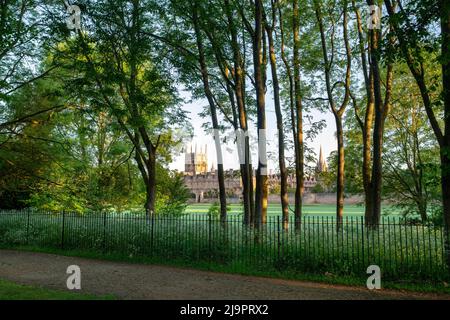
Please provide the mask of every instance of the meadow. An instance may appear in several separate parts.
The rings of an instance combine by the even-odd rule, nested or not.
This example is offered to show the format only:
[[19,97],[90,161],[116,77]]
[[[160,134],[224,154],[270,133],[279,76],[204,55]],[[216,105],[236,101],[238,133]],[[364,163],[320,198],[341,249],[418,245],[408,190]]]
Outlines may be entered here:
[[[321,204],[303,205],[303,216],[318,217],[335,217],[336,208],[335,205]],[[364,216],[364,205],[344,205],[344,216],[351,217],[360,217]],[[198,203],[194,204],[190,204],[185,211],[190,214],[207,214],[211,204],[207,203]],[[399,210],[389,205],[384,205],[382,208],[382,215],[391,217],[392,218],[399,217]],[[267,212],[268,216],[277,216],[281,214],[281,204],[269,204]],[[228,204],[229,209],[228,213],[232,215],[238,215],[242,214],[242,206],[239,204]],[[290,208],[291,212],[294,209],[292,205]]]

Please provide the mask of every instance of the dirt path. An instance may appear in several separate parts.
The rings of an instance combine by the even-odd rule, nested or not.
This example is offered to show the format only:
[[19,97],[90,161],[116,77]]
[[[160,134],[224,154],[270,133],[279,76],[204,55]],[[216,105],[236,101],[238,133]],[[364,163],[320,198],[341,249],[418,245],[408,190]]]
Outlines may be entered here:
[[0,278],[23,284],[36,285],[54,289],[66,290],[66,270],[69,265],[78,265],[81,269],[81,292],[100,295],[111,294],[122,299],[252,299],[408,299],[450,299],[450,296],[429,294],[409,293],[388,290],[370,291],[366,289],[304,282],[225,274],[161,266],[123,263],[62,256],[49,254],[4,250],[0,250]]

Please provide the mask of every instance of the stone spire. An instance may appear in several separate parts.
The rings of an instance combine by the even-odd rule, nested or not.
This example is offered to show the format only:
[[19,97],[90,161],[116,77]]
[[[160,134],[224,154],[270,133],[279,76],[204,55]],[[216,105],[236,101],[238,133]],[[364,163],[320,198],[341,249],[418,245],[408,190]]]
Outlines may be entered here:
[[327,167],[326,161],[324,160],[322,146],[320,146],[320,150],[319,157],[316,168],[317,172],[326,172],[328,168]]

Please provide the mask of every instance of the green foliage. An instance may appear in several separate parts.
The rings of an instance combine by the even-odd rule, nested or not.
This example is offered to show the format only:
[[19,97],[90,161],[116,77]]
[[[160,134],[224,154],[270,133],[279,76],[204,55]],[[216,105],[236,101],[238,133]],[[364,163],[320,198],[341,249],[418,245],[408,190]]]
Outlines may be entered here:
[[0,123],[2,122],[3,102],[8,100],[8,93],[18,88],[22,82],[26,82],[39,74],[41,70],[38,68],[29,68],[32,63],[39,63],[40,55],[40,49],[35,43],[41,43],[44,35],[45,25],[40,21],[40,14],[37,1],[30,1],[11,0],[0,2],[0,105]]
[[[146,192],[141,171],[136,164],[137,145],[145,152],[144,137],[159,143],[157,154],[159,186],[157,192],[159,211],[180,214],[185,209],[186,193],[181,179],[164,168],[171,159],[173,149],[183,140],[175,134],[178,128],[190,129],[184,122],[185,116],[179,105],[180,100],[174,82],[174,75],[163,66],[149,36],[143,36],[152,21],[145,12],[153,12],[154,1],[143,1],[139,3],[143,10],[138,12],[131,10],[128,1],[101,1],[76,3],[82,8],[84,27],[90,31],[74,37],[61,22],[65,22],[63,3],[47,2],[40,18],[45,17],[45,32],[41,35],[53,45],[44,49],[34,69],[52,69],[51,73],[42,78],[19,87],[1,104],[0,115],[0,207],[9,208],[33,207],[53,211],[67,210],[82,213],[89,211],[117,211],[142,209]],[[4,56],[3,44],[7,49],[11,41],[17,41],[17,48],[22,48],[26,57],[26,44],[37,37],[30,25],[38,18],[31,15],[35,5],[34,0],[24,4],[26,19],[13,16],[21,10],[8,10],[20,4],[17,0],[2,6],[1,29],[1,72],[6,74],[10,66],[21,67],[21,63],[15,65]],[[122,24],[126,18],[138,14],[140,19],[139,26]],[[130,135],[145,132],[137,143]],[[124,15],[111,20],[110,12],[120,12]],[[107,23],[112,29],[103,28]],[[6,88],[1,84],[0,93]],[[36,112],[37,116],[25,117]]]
[[436,226],[441,227],[445,226],[444,225],[443,209],[442,205],[436,205],[438,206],[433,206],[430,211],[429,218],[429,222]]
[[212,218],[218,219],[220,215],[220,205],[218,201],[216,201],[212,204],[211,204],[209,208],[207,213],[209,217],[214,217]]
[[169,171],[159,166],[157,174],[157,194],[156,215],[164,215],[179,216],[184,214],[190,194],[189,190],[185,186],[182,174],[173,171]]
[[[13,134],[0,136],[0,168],[2,172],[0,179],[0,207],[11,209],[15,208],[32,207],[52,211],[60,211],[64,210],[82,213],[103,210],[111,211],[140,210],[145,200],[145,189],[138,169],[133,159],[133,147],[126,135],[116,124],[113,117],[102,110],[86,104],[81,108],[62,103],[65,93],[62,89],[62,85],[55,77],[35,82],[22,88],[12,95],[8,107],[11,112],[10,119],[20,118],[24,115],[54,106],[60,103],[65,107],[64,112],[47,113],[34,117],[22,125],[17,125]],[[164,168],[161,164],[158,169],[159,183],[158,195],[161,199],[159,212],[183,213],[187,197],[182,178]],[[161,156],[170,160],[171,149],[161,149]],[[167,140],[163,142],[167,147],[172,143],[168,135]]]
[[[220,204],[218,201],[214,201],[209,207],[207,213],[208,217],[210,217],[213,219],[218,220],[220,217]],[[226,209],[228,213],[229,212],[231,211],[231,207],[229,206],[228,205]]]
[[434,221],[441,205],[441,188],[440,184],[441,176],[439,153],[439,146],[432,130],[428,125],[427,116],[420,101],[420,93],[413,80],[412,76],[405,72],[406,66],[401,64],[396,71],[393,93],[397,98],[392,104],[392,109],[386,127],[386,136],[384,160],[385,165],[384,177],[385,181],[384,190],[384,196],[393,202],[396,207],[400,208],[405,219],[410,222],[419,221],[425,222],[428,216],[434,216]]
[[312,193],[321,193],[325,192],[325,189],[321,183],[317,183],[311,190]]
[[[344,189],[346,194],[361,194],[363,190],[361,169],[362,165],[361,157],[362,153],[358,140],[353,140],[356,138],[355,133],[348,129],[345,133],[347,143],[344,156],[345,158],[344,171],[345,169]],[[329,190],[334,192],[336,190],[337,160],[337,154],[334,150],[327,159],[328,167],[328,171],[320,173],[318,177],[322,180],[322,185],[318,186],[319,190]]]

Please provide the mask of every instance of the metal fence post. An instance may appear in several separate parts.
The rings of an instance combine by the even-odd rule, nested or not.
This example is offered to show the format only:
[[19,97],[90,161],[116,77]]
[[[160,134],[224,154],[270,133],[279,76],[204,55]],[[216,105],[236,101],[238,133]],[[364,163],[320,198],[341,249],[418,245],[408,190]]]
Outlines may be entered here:
[[61,235],[61,249],[64,249],[64,241],[65,225],[65,211],[63,210],[62,224]]
[[444,230],[442,234],[444,235],[443,238],[443,244],[444,254],[443,258],[444,264],[444,269],[447,269],[447,273],[450,273],[450,268],[449,270],[450,264],[450,240],[449,227],[447,223],[445,221],[444,223]]
[[103,252],[106,253],[106,221],[107,223],[106,219],[107,217],[106,215],[106,211],[104,211],[103,214]]
[[365,242],[364,229],[365,226],[364,221],[364,217],[361,217],[361,234],[362,252],[362,265],[364,269],[365,263],[365,253],[364,240]]
[[211,238],[212,228],[211,224],[212,224],[211,214],[209,214],[208,217],[208,241],[209,259],[211,263],[212,255],[212,249]]
[[280,216],[277,216],[277,255],[278,261],[280,258],[280,244],[281,246],[280,235],[281,232],[280,227]]
[[26,245],[29,245],[29,235],[30,219],[30,209],[27,209],[27,221],[26,238]]
[[151,252],[151,256],[153,256],[154,248],[154,220],[155,218],[153,212],[151,215],[151,237],[150,242]]

